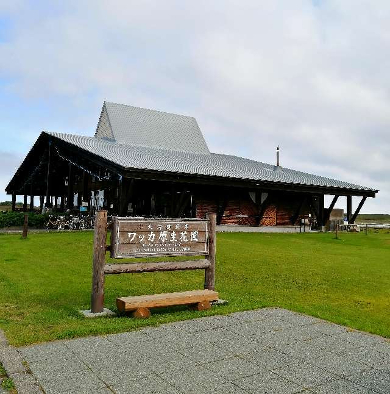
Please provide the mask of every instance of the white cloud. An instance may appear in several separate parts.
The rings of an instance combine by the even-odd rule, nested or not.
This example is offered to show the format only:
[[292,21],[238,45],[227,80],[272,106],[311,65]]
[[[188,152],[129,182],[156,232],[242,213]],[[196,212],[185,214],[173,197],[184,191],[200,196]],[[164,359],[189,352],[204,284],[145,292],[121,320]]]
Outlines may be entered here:
[[7,10],[0,1],[0,12],[6,12],[13,22],[8,41],[0,42],[0,74],[6,77],[2,93],[22,97],[24,105],[42,100],[53,113],[43,112],[40,120],[48,118],[46,124],[35,123],[37,131],[53,127],[58,131],[80,130],[92,135],[103,99],[192,115],[196,117],[212,150],[246,156],[267,162],[274,162],[274,146],[281,144],[282,165],[382,189],[377,198],[367,204],[366,210],[390,212],[390,183],[387,176],[390,148],[390,83],[389,66],[390,34],[388,28],[390,5],[387,1],[323,1],[316,6],[310,1],[175,1],[153,1],[96,1],[78,1],[37,6],[35,2],[22,2]]

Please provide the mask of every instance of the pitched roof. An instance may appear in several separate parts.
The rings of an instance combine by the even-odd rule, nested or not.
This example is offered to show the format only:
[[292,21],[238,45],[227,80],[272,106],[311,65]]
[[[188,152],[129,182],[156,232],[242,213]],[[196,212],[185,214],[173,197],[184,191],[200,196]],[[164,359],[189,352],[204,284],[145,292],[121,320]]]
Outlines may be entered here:
[[109,102],[104,102],[98,125],[96,130],[95,137],[101,139],[113,140],[120,144],[129,144],[135,146],[140,146],[170,149],[175,151],[179,151],[205,154],[209,154],[210,152],[195,118],[187,116],[173,114],[147,109]]
[[211,153],[200,153],[188,152],[119,143],[108,139],[56,133],[47,133],[53,136],[103,158],[127,169],[147,170],[197,175],[222,177],[235,179],[303,185],[369,191],[377,191],[373,189],[346,182],[268,164],[236,156]]

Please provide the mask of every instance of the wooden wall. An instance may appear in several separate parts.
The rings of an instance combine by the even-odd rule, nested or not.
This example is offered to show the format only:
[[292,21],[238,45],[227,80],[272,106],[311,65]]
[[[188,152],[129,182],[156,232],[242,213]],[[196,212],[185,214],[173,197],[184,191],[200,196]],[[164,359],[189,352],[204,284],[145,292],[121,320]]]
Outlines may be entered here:
[[[277,192],[269,193],[263,207],[259,201],[253,201],[250,196],[248,191],[243,191],[231,193],[225,197],[225,202],[222,196],[206,197],[204,194],[196,198],[196,218],[205,218],[208,212],[218,213],[218,209],[223,209],[223,213],[220,224],[225,225],[237,225],[256,226],[258,222],[259,214],[263,211],[262,217],[260,221],[260,226],[273,226],[298,225],[301,218],[305,217],[307,218],[310,211],[309,198],[302,194],[297,193]],[[299,207],[301,212],[297,215]],[[292,219],[295,219],[293,224]]]

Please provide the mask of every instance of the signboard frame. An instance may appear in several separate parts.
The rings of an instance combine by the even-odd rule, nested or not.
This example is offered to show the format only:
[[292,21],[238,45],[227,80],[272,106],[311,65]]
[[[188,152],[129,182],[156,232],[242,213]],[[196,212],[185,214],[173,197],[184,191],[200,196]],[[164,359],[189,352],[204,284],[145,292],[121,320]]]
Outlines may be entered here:
[[167,256],[197,256],[209,254],[209,220],[205,219],[201,219],[155,218],[151,219],[122,217],[114,217],[111,232],[111,240],[110,257],[116,259],[120,259]]

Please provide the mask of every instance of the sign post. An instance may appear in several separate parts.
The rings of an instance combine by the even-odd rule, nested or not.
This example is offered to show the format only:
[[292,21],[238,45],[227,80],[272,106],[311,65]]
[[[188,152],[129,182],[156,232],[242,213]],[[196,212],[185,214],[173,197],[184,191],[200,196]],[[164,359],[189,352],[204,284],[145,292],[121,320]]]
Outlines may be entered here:
[[[187,270],[205,269],[205,275],[204,290],[197,290],[178,293],[170,293],[118,298],[117,306],[120,311],[133,311],[134,317],[147,317],[151,314],[148,308],[160,306],[194,304],[198,310],[209,309],[211,301],[218,301],[218,295],[215,291],[216,221],[216,214],[210,214],[206,220],[194,219],[141,219],[114,217],[111,229],[111,242],[110,247],[106,247],[107,229],[107,211],[98,211],[96,215],[95,226],[91,305],[91,313],[102,313],[104,309],[104,276],[110,274],[137,273],[145,272]],[[204,259],[198,259],[182,261],[162,261],[115,264],[105,264],[105,256],[106,250],[110,250],[110,256],[114,259],[121,259],[168,256],[204,256]]]

